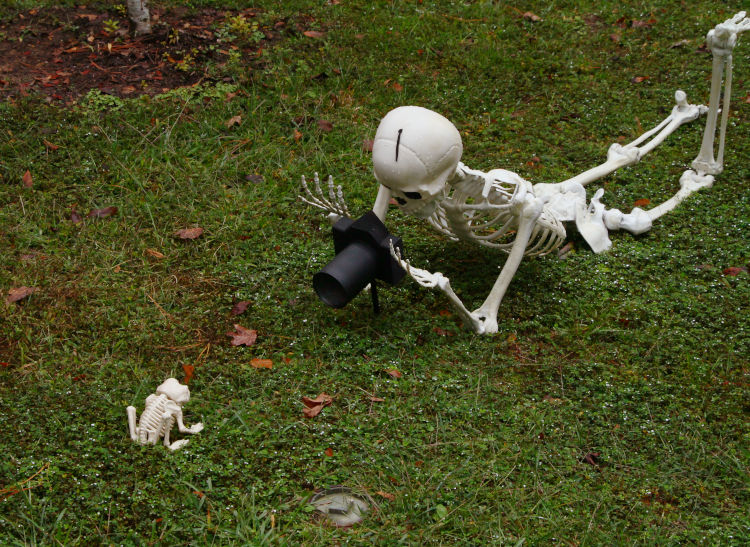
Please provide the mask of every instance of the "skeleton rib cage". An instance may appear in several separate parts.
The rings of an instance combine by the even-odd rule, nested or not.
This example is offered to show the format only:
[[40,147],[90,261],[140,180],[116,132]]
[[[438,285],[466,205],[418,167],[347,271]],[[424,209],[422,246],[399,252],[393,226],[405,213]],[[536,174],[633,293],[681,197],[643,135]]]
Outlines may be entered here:
[[[518,216],[513,213],[514,204],[518,201],[519,195],[528,193],[531,189],[530,184],[521,179],[512,182],[493,178],[487,198],[481,198],[485,182],[484,177],[478,176],[460,164],[457,171],[461,180],[449,187],[447,197],[439,203],[436,210],[427,220],[433,227],[453,241],[462,240],[470,240],[480,245],[501,250],[507,253],[512,249],[518,223]],[[525,256],[540,256],[546,254],[559,247],[565,239],[566,231],[563,224],[549,208],[543,207],[542,213],[538,218],[525,252]]]

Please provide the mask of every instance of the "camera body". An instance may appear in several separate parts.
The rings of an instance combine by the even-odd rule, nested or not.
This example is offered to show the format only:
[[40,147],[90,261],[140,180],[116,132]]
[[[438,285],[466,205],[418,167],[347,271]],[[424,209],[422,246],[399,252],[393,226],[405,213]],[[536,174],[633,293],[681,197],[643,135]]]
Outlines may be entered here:
[[[390,250],[391,244],[403,253],[403,244],[401,238],[390,235],[384,223],[371,211],[356,220],[344,217],[337,221],[332,228],[336,256],[319,272],[313,276],[313,287],[318,296],[325,304],[334,308],[342,308],[370,283],[375,288],[375,280],[381,280],[394,286],[407,274],[392,256]],[[374,304],[377,311],[376,295],[373,291]]]

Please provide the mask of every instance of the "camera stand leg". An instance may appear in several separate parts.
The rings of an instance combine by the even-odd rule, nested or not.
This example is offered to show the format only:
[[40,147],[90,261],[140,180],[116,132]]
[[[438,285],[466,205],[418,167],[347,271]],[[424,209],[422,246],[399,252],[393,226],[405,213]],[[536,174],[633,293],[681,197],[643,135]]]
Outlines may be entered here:
[[377,288],[377,284],[374,278],[370,284],[371,292],[371,296],[374,314],[377,315],[380,313],[380,308]]

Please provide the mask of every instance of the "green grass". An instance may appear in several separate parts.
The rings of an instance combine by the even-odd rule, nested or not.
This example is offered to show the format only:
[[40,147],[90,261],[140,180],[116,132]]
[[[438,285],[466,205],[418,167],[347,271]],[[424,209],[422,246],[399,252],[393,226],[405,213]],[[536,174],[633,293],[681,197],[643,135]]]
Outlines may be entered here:
[[[750,103],[750,36],[743,36],[735,55],[734,97],[724,174],[641,236],[614,234],[612,252],[595,256],[571,227],[575,250],[565,261],[553,255],[523,262],[499,311],[500,335],[480,337],[463,330],[444,297],[407,282],[380,292],[385,312],[374,318],[365,294],[339,312],[322,306],[312,291],[310,279],[333,255],[325,216],[297,200],[299,177],[317,171],[337,177],[356,216],[367,210],[377,191],[363,146],[389,108],[415,103],[438,110],[457,124],[464,138],[464,162],[477,169],[508,168],[535,182],[561,180],[603,161],[608,145],[622,136],[629,140],[665,117],[678,87],[694,102],[707,102],[711,56],[697,51],[707,30],[739,9],[705,1],[660,2],[531,2],[514,8],[494,2],[276,2],[266,11],[327,33],[321,41],[293,32],[264,52],[266,63],[229,103],[220,92],[128,100],[116,111],[52,107],[35,97],[0,105],[0,290],[27,285],[39,290],[19,304],[0,307],[0,488],[10,488],[43,469],[23,490],[0,501],[0,544],[520,544],[746,544],[750,539],[748,388],[750,337],[748,273],[727,277],[722,270],[750,263]],[[427,225],[392,210],[388,222],[415,264],[446,273],[467,303],[481,303],[504,256],[440,239]],[[203,421],[207,428],[179,452],[135,445],[127,438],[125,406],[142,402],[168,375],[183,379],[182,364],[196,365],[185,422]],[[628,211],[643,197],[657,204],[677,191],[679,175],[699,150],[702,121],[684,127],[641,163],[602,180],[605,204]],[[315,489],[345,484],[370,494],[378,504],[361,525],[342,530],[320,524],[304,502]],[[253,348],[232,348],[226,335],[235,322],[259,331]],[[301,397],[334,394],[335,402],[314,419],[303,419]],[[118,206],[117,216],[74,224],[69,220],[72,206],[81,213],[107,206]],[[333,122],[332,133],[305,124],[296,142],[293,120],[300,115]],[[196,241],[177,241],[172,232],[195,225],[206,230]],[[618,28],[619,18],[646,20],[655,17],[652,28]],[[251,368],[254,357],[273,359],[271,371]],[[253,301],[245,315],[229,315],[238,300]],[[519,17],[527,9],[544,19],[536,24]],[[20,183],[27,168],[35,180],[30,190]],[[228,129],[224,122],[239,113],[242,124]],[[596,452],[599,466],[583,461]],[[192,0],[194,8],[218,2]],[[48,152],[43,138],[61,148]],[[690,45],[670,48],[685,37]]]

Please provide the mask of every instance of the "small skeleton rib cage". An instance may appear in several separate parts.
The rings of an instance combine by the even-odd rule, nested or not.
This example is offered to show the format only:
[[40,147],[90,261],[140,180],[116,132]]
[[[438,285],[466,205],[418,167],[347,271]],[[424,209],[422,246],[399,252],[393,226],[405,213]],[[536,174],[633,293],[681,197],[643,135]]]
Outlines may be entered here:
[[[461,162],[462,142],[457,127],[438,113],[416,106],[405,106],[394,109],[382,119],[375,135],[372,152],[374,175],[380,186],[372,212],[384,222],[390,199],[395,200],[402,212],[425,220],[435,229],[450,239],[468,241],[505,252],[508,257],[488,296],[478,309],[470,312],[452,289],[448,278],[439,272],[434,273],[413,266],[403,258],[400,249],[391,245],[391,255],[420,286],[440,289],[457,310],[466,324],[477,333],[497,333],[497,315],[501,301],[524,256],[540,256],[558,248],[566,238],[565,222],[572,222],[595,253],[606,252],[611,246],[608,232],[622,229],[637,235],[650,230],[654,221],[670,211],[691,194],[713,184],[714,176],[722,171],[732,78],[732,53],[740,33],[750,29],[750,20],[742,11],[708,32],[706,42],[713,55],[709,106],[689,104],[682,90],[675,92],[675,104],[670,113],[661,123],[627,145],[611,144],[605,162],[562,182],[532,184],[515,173],[500,168],[487,172],[471,169]],[[648,210],[635,208],[629,213],[607,208],[601,201],[604,190],[599,188],[588,203],[584,186],[623,167],[635,164],[660,144],[681,125],[695,120],[706,113],[707,117],[701,148],[692,165],[679,179],[680,189],[667,201]],[[312,189],[302,177],[303,201],[326,211],[332,222],[350,215],[341,190],[329,176],[327,192],[322,188],[316,173]],[[717,124],[721,115],[717,145]]]
[[188,443],[187,438],[170,443],[170,430],[176,422],[181,433],[195,434],[203,429],[203,423],[197,423],[190,427],[186,427],[183,421],[182,405],[190,400],[189,388],[173,378],[169,378],[156,389],[156,393],[149,395],[145,402],[145,408],[141,414],[140,421],[136,424],[136,409],[133,405],[126,408],[131,439],[142,444],[156,444],[162,436],[164,445],[173,450],[179,449]]

